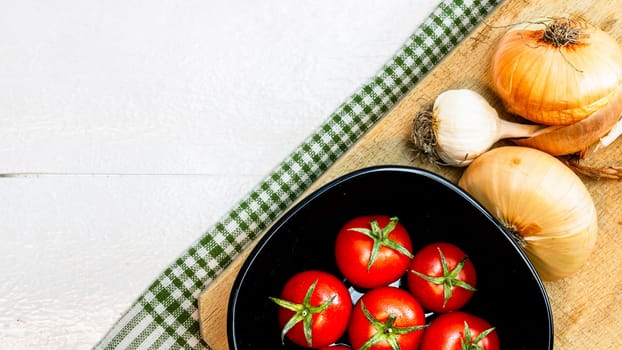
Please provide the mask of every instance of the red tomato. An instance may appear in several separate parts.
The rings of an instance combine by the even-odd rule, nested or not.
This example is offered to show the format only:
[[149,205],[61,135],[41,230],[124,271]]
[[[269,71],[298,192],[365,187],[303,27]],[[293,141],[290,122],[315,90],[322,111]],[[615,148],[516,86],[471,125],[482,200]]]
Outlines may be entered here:
[[425,331],[421,340],[421,350],[457,350],[468,349],[491,350],[500,350],[500,345],[497,333],[491,325],[485,320],[472,314],[461,311],[454,311],[441,314],[431,321],[429,325]]
[[348,332],[350,343],[354,349],[383,350],[412,350],[417,349],[424,329],[426,320],[422,307],[412,294],[405,290],[387,286],[370,290],[358,300],[353,309]]
[[284,341],[285,336],[294,343],[302,347],[317,348],[329,345],[337,341],[345,333],[352,310],[352,302],[349,292],[343,282],[331,274],[322,271],[311,270],[298,273],[291,277],[283,287],[280,298],[269,298],[279,305],[278,316],[279,323],[282,329],[281,337]]
[[345,224],[338,233],[335,245],[335,253],[337,265],[341,273],[354,285],[361,288],[374,288],[389,284],[402,276],[406,271],[412,257],[412,245],[410,236],[405,228],[396,217],[378,215],[376,216],[364,216],[355,218]]
[[407,274],[407,282],[408,288],[419,300],[425,309],[436,312],[445,312],[458,309],[465,305],[471,298],[475,290],[476,284],[476,271],[473,264],[464,251],[454,244],[441,242],[428,245],[416,252]]

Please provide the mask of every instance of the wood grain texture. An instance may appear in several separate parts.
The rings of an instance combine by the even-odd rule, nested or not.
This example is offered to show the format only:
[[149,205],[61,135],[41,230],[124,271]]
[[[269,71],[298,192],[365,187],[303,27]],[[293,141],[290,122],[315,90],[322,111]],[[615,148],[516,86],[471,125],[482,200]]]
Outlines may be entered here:
[[[501,103],[492,91],[488,68],[494,45],[507,26],[537,17],[571,14],[580,14],[615,37],[622,44],[622,25],[618,9],[622,8],[622,0],[610,1],[601,0],[583,1],[509,0],[500,5],[431,72],[423,79],[386,115],[303,194],[301,199],[325,183],[354,170],[371,165],[392,164],[415,166],[430,170],[456,182],[461,174],[461,169],[438,167],[416,157],[409,142],[411,125],[414,114],[432,101],[441,92],[450,88],[470,88],[482,94],[500,113],[503,118],[512,119],[503,110]],[[555,327],[555,349],[622,349],[622,247],[622,181],[583,179],[593,197],[599,215],[599,235],[597,244],[590,260],[579,272],[560,281],[544,283],[552,305]],[[226,341],[226,310],[232,283],[250,248],[201,294],[199,303],[202,334],[209,345],[216,350],[228,349]],[[588,155],[594,162],[620,166],[622,162],[622,140],[618,140],[597,154]]]

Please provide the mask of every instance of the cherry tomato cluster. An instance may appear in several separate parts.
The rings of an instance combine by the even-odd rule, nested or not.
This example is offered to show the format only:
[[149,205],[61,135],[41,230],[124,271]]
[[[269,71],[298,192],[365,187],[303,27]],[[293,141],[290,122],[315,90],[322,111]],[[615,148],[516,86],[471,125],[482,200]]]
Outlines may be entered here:
[[[297,273],[286,282],[279,297],[270,297],[279,307],[278,313],[282,342],[286,338],[301,347],[328,350],[352,349],[361,350],[403,350],[466,349],[499,350],[499,338],[494,328],[484,319],[460,309],[470,300],[476,290],[477,277],[475,268],[465,252],[454,244],[446,242],[432,243],[414,252],[410,234],[397,218],[382,215],[356,217],[345,224],[338,233],[335,243],[335,259],[342,278],[321,270],[308,270]],[[405,279],[406,287],[401,289],[394,282]],[[349,345],[338,343],[346,334]],[[354,300],[352,290],[360,291],[358,300]],[[433,315],[427,322],[425,311]]]

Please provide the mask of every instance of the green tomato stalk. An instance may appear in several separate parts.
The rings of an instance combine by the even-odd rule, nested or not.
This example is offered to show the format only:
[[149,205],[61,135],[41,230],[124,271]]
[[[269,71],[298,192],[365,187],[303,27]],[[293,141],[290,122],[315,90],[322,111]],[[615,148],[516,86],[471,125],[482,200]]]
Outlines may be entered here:
[[496,329],[493,327],[489,328],[480,333],[477,337],[473,338],[471,331],[466,321],[464,323],[464,338],[461,339],[461,350],[486,350],[477,344],[486,337],[490,333]]
[[394,230],[398,222],[398,217],[392,217],[387,225],[383,228],[381,228],[376,220],[372,220],[370,223],[371,229],[363,228],[350,228],[349,230],[361,233],[367,236],[373,240],[373,244],[370,258],[368,263],[367,270],[369,271],[377,258],[380,248],[384,246],[395,250],[413,259],[413,254],[410,252],[402,245],[396,241],[389,238],[389,234]]
[[310,348],[312,345],[312,319],[313,315],[324,311],[331,305],[334,300],[335,296],[328,300],[317,306],[313,306],[310,301],[318,281],[317,278],[308,289],[303,300],[300,304],[273,297],[268,297],[278,305],[294,312],[294,315],[290,318],[281,331],[281,339],[283,343],[286,335],[294,326],[300,322],[303,322],[303,330],[307,344]]
[[450,270],[447,263],[444,255],[440,248],[437,248],[440,255],[443,272],[442,276],[439,277],[429,276],[414,270],[410,271],[425,280],[438,285],[443,285],[443,291],[444,295],[443,308],[452,295],[454,286],[462,288],[471,291],[477,291],[474,287],[467,283],[457,278],[457,277],[462,270],[468,257],[466,255],[456,266],[453,270]]
[[383,322],[376,319],[368,310],[361,300],[361,308],[364,314],[367,319],[377,331],[374,335],[369,338],[361,347],[360,350],[367,350],[376,344],[384,341],[388,343],[393,350],[401,350],[397,339],[397,336],[414,332],[422,329],[426,327],[425,325],[406,327],[397,327],[394,325],[396,316],[392,314],[388,316],[387,320]]

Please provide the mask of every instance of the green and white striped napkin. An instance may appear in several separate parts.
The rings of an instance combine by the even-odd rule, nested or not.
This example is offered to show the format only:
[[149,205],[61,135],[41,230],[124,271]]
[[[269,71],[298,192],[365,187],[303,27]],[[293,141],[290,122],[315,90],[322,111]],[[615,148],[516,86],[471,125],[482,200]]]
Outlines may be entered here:
[[155,280],[101,341],[96,345],[94,349],[210,349],[200,338],[197,305],[197,298],[207,285],[223,271],[240,252],[266,228],[341,155],[379,119],[479,23],[502,0],[443,0],[389,62],[369,81],[350,97],[308,138],[224,218],[205,233]]

